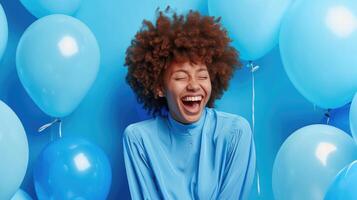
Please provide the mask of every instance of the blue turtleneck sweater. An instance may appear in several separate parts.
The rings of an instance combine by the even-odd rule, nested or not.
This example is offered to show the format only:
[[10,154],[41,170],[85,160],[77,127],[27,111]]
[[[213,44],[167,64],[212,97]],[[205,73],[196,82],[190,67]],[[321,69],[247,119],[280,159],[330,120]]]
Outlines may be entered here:
[[123,136],[124,156],[127,175],[131,196],[133,200],[149,199],[182,200],[198,199],[203,200],[214,200],[247,199],[255,175],[255,152],[253,139],[249,123],[242,117],[235,115],[217,111],[215,109],[205,108],[198,122],[186,125],[174,120],[170,114],[166,117],[159,117],[129,125],[126,129]]

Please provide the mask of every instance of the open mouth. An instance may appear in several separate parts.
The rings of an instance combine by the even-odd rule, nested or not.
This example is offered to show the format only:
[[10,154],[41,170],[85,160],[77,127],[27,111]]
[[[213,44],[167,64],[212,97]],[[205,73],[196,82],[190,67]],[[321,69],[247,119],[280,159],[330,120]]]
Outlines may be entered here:
[[185,110],[189,112],[188,113],[192,114],[196,114],[199,113],[200,109],[200,106],[203,99],[203,96],[199,95],[200,96],[186,96],[181,99],[182,102]]

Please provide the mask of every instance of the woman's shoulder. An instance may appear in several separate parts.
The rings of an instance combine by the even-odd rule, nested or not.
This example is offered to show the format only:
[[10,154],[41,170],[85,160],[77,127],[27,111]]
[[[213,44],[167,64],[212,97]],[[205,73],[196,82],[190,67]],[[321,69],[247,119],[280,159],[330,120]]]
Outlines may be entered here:
[[141,129],[150,128],[156,124],[158,119],[159,118],[152,118],[150,119],[149,119],[142,121],[137,122],[130,124],[126,127],[126,129],[135,130]]
[[247,119],[240,115],[235,114],[221,111],[211,108],[208,111],[208,113],[215,115],[218,123],[220,123],[224,126],[227,127],[234,127],[242,129],[250,129],[250,125]]
[[231,140],[233,136],[234,137],[240,137],[242,136],[246,138],[250,138],[252,137],[252,133],[251,129],[250,124],[247,119],[240,115],[235,114],[216,110],[217,109],[210,109],[209,112],[210,114],[215,116],[216,120],[216,127],[219,133],[216,137],[222,137],[226,139],[224,140]]
[[143,137],[143,133],[144,134],[147,132],[149,132],[156,129],[157,127],[158,122],[159,118],[155,117],[150,119],[134,123],[133,123],[129,125],[125,128],[123,136],[129,138],[134,138],[138,139]]

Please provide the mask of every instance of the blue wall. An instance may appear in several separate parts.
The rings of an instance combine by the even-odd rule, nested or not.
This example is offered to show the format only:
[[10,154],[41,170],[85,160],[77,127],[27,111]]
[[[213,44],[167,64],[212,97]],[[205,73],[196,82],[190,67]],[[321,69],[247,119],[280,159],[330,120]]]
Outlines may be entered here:
[[[101,67],[96,82],[84,100],[75,112],[63,120],[63,135],[74,135],[84,137],[101,147],[107,154],[110,160],[113,172],[112,186],[108,199],[130,199],[123,160],[121,138],[124,128],[130,123],[142,120],[148,117],[136,102],[132,92],[124,81],[126,70],[123,66],[124,52],[130,41],[139,27],[143,18],[152,19],[157,6],[163,7],[171,1],[137,0],[126,1],[122,0],[85,0],[75,16],[88,25],[96,36],[101,50]],[[255,136],[258,160],[258,166],[261,182],[261,199],[272,199],[271,176],[274,158],[282,142],[295,130],[305,125],[321,122],[324,111],[316,108],[301,96],[291,84],[284,71],[281,62],[278,48],[275,48],[271,53],[256,62],[261,68],[255,72],[256,95],[255,116]],[[30,159],[26,176],[21,187],[35,199],[35,195],[32,174],[34,162],[42,149],[46,144],[57,137],[58,133],[57,126],[41,134],[36,131],[40,126],[53,120],[44,114],[33,102],[22,87],[17,76],[15,64],[15,56],[17,44],[23,32],[36,18],[29,14],[18,0],[0,0],[8,18],[9,30],[9,39],[6,51],[0,63],[0,98],[14,110],[22,121],[27,133],[30,151]],[[251,74],[248,68],[244,68],[236,72],[229,89],[222,99],[217,102],[217,108],[221,110],[242,115],[251,121],[251,93],[252,89]],[[185,6],[170,4],[179,11],[184,11],[190,8],[199,9],[202,13],[207,13],[207,6],[205,1],[192,1]],[[257,191],[252,191],[252,199],[258,198]]]

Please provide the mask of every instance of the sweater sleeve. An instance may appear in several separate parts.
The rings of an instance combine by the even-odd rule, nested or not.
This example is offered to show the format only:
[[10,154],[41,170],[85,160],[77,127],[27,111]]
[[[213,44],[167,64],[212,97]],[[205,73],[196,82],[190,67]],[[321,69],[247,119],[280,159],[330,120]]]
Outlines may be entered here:
[[255,148],[252,133],[248,122],[243,117],[239,121],[238,128],[234,129],[231,134],[229,138],[229,144],[227,153],[227,157],[225,165],[223,180],[222,184],[220,188],[219,199],[226,199],[243,200],[248,199],[250,191],[253,181],[255,174],[255,167],[256,161]]
[[142,145],[140,144],[133,131],[130,125],[125,130],[123,136],[123,144],[124,158],[126,171],[131,197],[134,200],[153,200],[160,199],[155,182],[155,178],[151,169],[145,152]]

